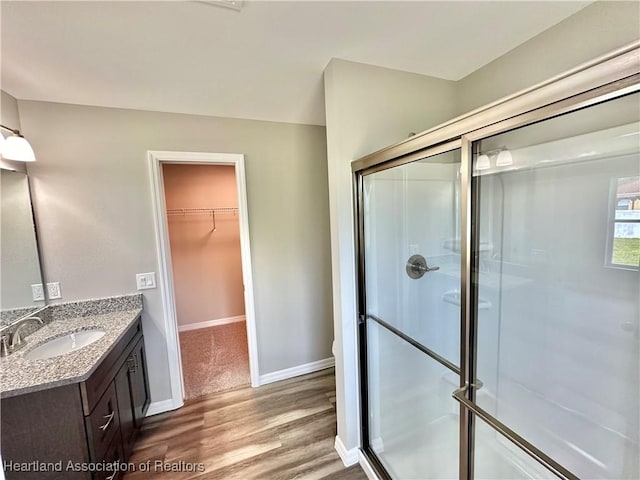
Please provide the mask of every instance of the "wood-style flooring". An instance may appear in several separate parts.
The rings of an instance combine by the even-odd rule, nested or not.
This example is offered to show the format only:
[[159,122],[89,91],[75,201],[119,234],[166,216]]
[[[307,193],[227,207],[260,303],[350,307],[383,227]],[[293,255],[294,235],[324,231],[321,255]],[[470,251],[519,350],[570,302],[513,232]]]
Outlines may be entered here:
[[[336,430],[335,399],[335,381],[333,368],[256,388],[246,387],[210,395],[189,401],[179,410],[147,418],[138,437],[130,462],[135,465],[150,464],[150,472],[136,471],[127,474],[124,480],[152,479],[167,480],[208,479],[273,480],[309,479],[366,480],[366,476],[358,465],[346,469],[334,449]],[[184,470],[179,472],[168,472],[158,468],[156,462],[166,462],[164,469],[173,468]],[[200,471],[192,471],[195,465]]]

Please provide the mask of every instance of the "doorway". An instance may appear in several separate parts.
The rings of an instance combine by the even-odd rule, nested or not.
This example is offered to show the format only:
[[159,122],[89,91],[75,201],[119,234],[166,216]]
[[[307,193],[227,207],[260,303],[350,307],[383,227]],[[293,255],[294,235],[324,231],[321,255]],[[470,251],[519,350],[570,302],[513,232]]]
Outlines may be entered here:
[[185,398],[190,399],[250,384],[248,350],[245,320],[237,192],[234,167],[229,165],[201,165],[162,163],[162,169],[177,315]]
[[148,152],[152,185],[159,269],[159,284],[163,300],[172,398],[161,411],[179,408],[184,400],[245,384],[257,385],[258,372],[249,230],[243,155],[190,152]]

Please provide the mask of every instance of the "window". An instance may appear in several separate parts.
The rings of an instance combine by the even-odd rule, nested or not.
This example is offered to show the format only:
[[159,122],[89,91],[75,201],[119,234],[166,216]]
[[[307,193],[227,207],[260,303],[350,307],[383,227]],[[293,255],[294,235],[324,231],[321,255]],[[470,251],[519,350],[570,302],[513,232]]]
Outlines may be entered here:
[[613,196],[614,214],[610,223],[610,231],[608,255],[608,263],[613,266],[628,268],[639,268],[640,262],[640,176],[617,178],[613,183]]

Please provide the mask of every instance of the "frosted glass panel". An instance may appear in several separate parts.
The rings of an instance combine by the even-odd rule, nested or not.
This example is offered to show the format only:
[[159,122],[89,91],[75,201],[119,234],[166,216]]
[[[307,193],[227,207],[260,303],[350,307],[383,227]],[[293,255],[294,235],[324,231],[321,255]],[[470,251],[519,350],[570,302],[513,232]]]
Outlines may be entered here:
[[459,407],[450,393],[458,387],[458,376],[441,364],[370,319],[367,324],[368,364],[369,442],[372,449],[394,479],[458,479],[458,437]]
[[[459,365],[459,344],[460,316],[459,295],[460,273],[459,234],[459,182],[460,152],[454,151],[432,157],[426,160],[364,176],[364,210],[367,313],[383,320],[455,364]],[[417,279],[410,278],[406,271],[407,260],[414,254],[423,255],[429,268],[440,267]]]
[[[478,377],[484,384],[476,403],[581,478],[640,479],[639,413],[640,405],[639,359],[640,275],[637,262],[640,257],[640,152],[639,98],[635,95],[485,140],[476,146],[490,158],[490,168],[476,172],[480,203],[478,222],[481,245],[477,273],[480,296],[492,306],[478,311]],[[511,150],[513,164],[500,166],[495,164],[495,148]]]
[[514,444],[480,419],[476,419],[475,446],[474,480],[503,480],[558,479],[555,475],[545,468]]

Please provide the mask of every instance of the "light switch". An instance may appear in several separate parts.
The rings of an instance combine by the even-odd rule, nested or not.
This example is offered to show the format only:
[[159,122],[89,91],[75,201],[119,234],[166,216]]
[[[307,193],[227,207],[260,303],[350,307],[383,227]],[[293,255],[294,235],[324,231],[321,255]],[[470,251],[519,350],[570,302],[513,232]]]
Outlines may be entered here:
[[156,288],[155,272],[150,272],[146,273],[142,273],[136,274],[136,278],[137,286],[138,290]]

